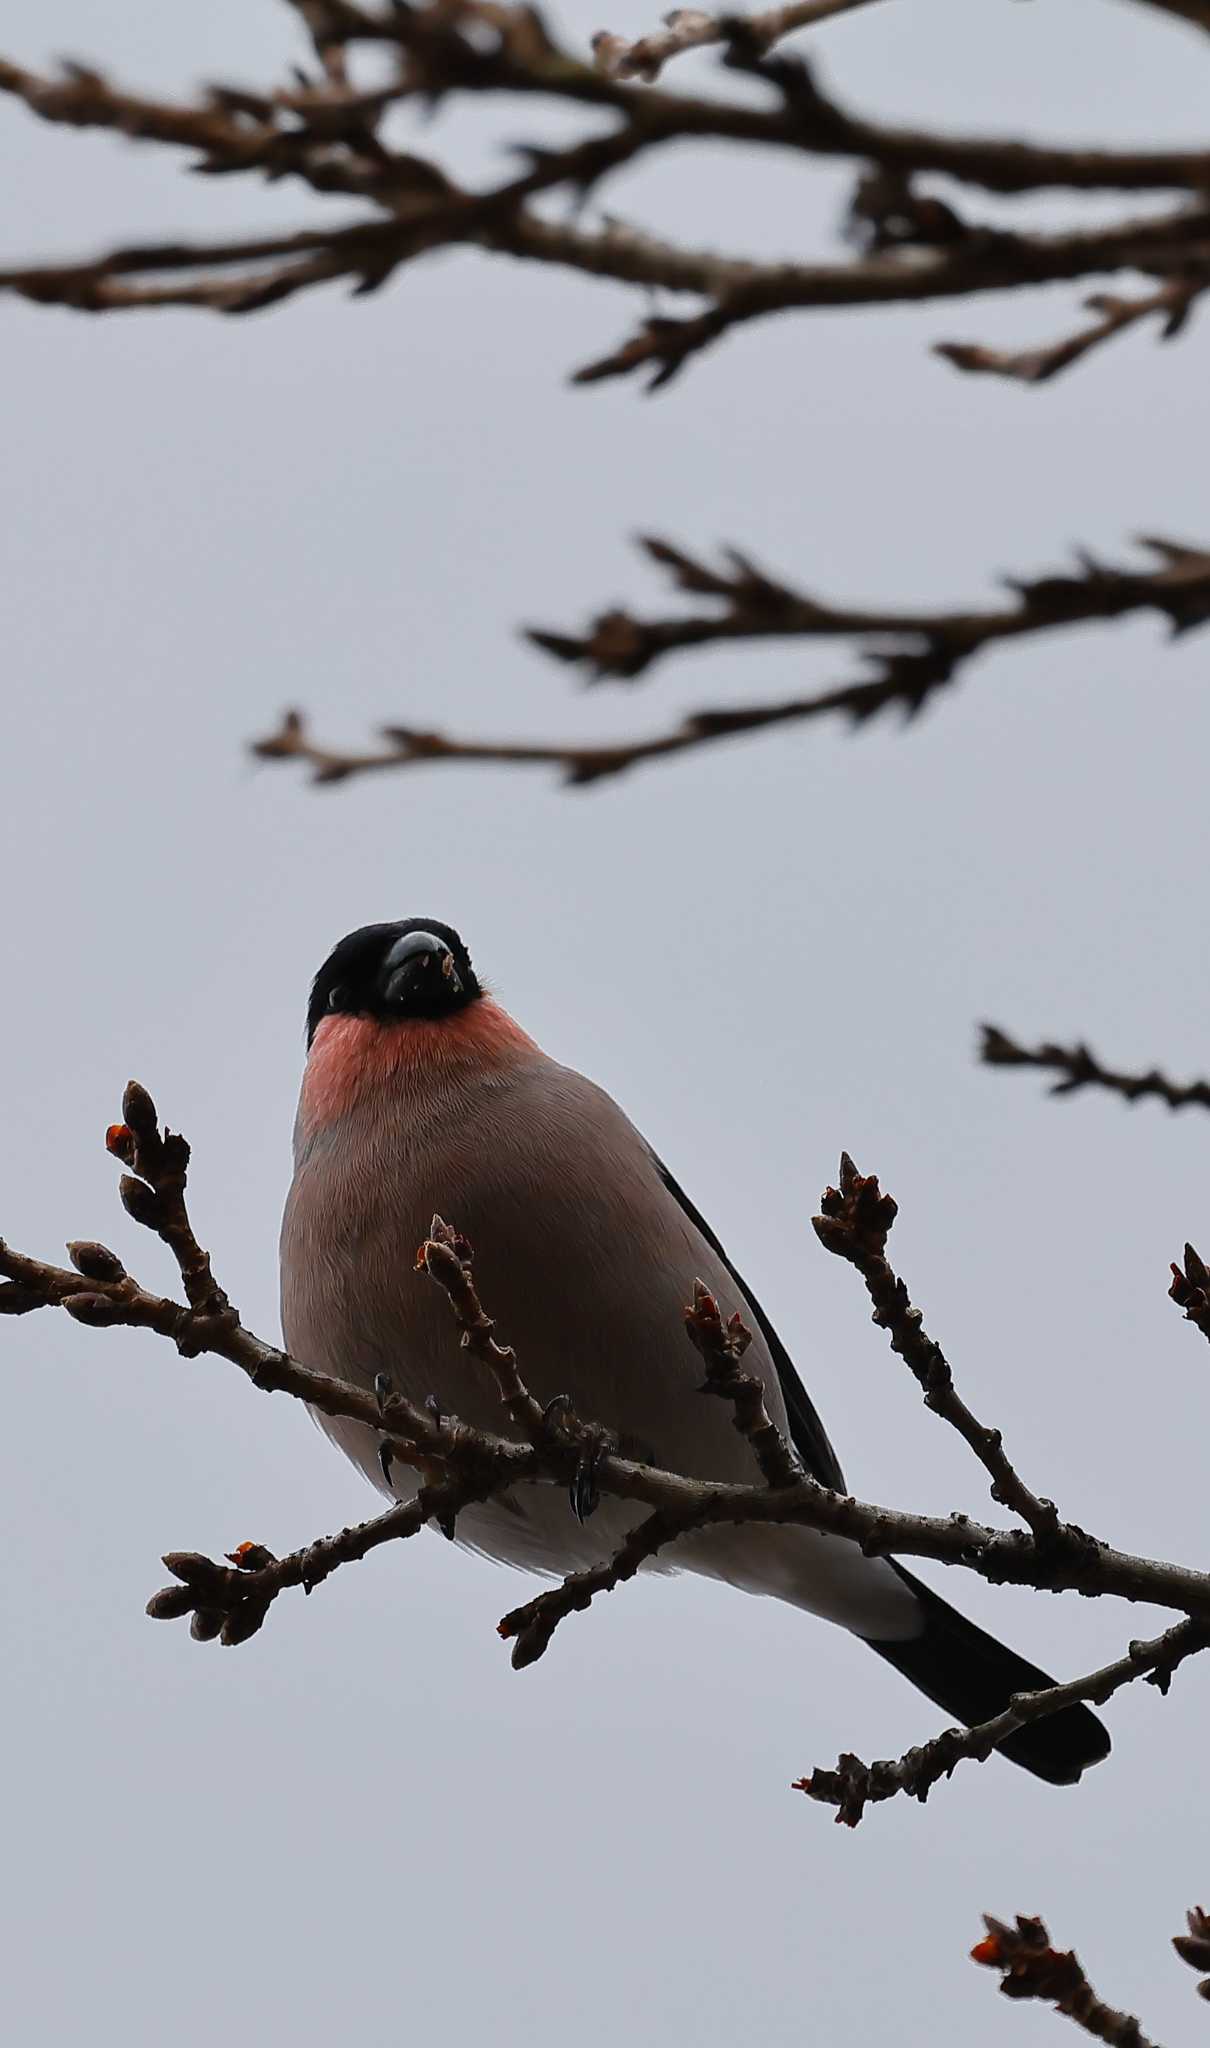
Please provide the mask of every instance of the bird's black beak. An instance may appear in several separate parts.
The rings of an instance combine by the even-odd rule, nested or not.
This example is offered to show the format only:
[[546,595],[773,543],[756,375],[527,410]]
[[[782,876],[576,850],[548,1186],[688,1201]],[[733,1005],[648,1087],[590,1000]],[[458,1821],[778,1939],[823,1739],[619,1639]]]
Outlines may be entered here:
[[463,994],[463,984],[450,948],[433,933],[421,930],[408,933],[393,944],[383,960],[379,980],[380,993],[385,1003],[403,1012],[433,1014],[454,1006]]

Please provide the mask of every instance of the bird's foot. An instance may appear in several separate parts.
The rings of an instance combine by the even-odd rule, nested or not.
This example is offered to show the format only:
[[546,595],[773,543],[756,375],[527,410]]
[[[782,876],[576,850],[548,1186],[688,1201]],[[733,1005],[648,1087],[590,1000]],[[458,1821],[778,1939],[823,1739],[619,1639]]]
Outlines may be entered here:
[[594,1428],[585,1432],[577,1465],[569,1489],[570,1504],[578,1522],[584,1524],[600,1503],[600,1495],[597,1478],[600,1467],[605,1458],[618,1450],[617,1438],[610,1432],[601,1428]]

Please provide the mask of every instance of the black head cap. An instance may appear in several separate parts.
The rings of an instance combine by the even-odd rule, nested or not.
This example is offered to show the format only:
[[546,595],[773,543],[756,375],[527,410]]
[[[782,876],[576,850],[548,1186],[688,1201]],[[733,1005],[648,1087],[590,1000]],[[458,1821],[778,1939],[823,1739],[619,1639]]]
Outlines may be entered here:
[[444,923],[426,917],[365,926],[343,938],[326,959],[313,983],[307,1017],[307,1043],[309,1047],[320,1022],[327,1014],[367,1015],[386,1020],[441,1017],[458,1011],[483,994],[466,948],[458,933]]

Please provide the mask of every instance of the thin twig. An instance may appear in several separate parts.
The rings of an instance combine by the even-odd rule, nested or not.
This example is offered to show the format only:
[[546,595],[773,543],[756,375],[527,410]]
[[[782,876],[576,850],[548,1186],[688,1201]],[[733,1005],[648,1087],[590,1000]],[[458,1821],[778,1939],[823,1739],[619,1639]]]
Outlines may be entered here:
[[[451,1530],[457,1513],[472,1502],[488,1498],[495,1487],[484,1475],[423,1485],[412,1500],[396,1505],[374,1518],[321,1539],[279,1560],[258,1543],[243,1543],[231,1554],[225,1567],[198,1553],[167,1553],[162,1561],[179,1583],[153,1594],[145,1610],[152,1619],[169,1620],[191,1616],[191,1635],[200,1642],[218,1638],[226,1647],[244,1642],[261,1629],[272,1601],[285,1589],[301,1586],[308,1595],[340,1566],[362,1559],[383,1544],[412,1537],[431,1520]],[[514,1473],[510,1467],[506,1474],[496,1474],[497,1484],[510,1483]]]
[[[684,1311],[685,1332],[706,1364],[706,1379],[699,1391],[731,1401],[734,1427],[749,1445],[767,1485],[777,1487],[798,1484],[805,1476],[802,1464],[767,1411],[761,1379],[741,1367],[752,1337],[737,1311],[724,1322],[718,1302],[700,1280],[695,1282],[693,1302]],[[516,1638],[511,1659],[515,1669],[530,1665],[543,1655],[559,1622],[572,1613],[586,1610],[595,1596],[630,1580],[646,1561],[693,1524],[691,1520],[658,1509],[627,1535],[611,1556],[594,1567],[568,1575],[561,1583],[507,1614],[498,1625],[504,1639]]]
[[841,1154],[839,1187],[826,1189],[821,1199],[822,1214],[812,1219],[815,1232],[826,1249],[853,1264],[861,1274],[874,1307],[873,1322],[888,1332],[892,1350],[906,1362],[922,1391],[926,1406],[956,1429],[991,1476],[991,1498],[1021,1516],[1042,1548],[1070,1543],[1078,1550],[1088,1543],[1085,1533],[1062,1524],[1053,1502],[1036,1495],[1021,1478],[1005,1452],[1000,1431],[982,1425],[956,1391],[951,1368],[939,1345],[925,1332],[920,1311],[912,1306],[905,1283],[895,1274],[885,1256],[886,1238],[897,1216],[897,1203],[880,1189],[877,1177],[860,1175],[848,1154]]
[[1210,1109],[1210,1082],[1200,1079],[1187,1083],[1173,1083],[1157,1067],[1138,1074],[1106,1068],[1084,1043],[1066,1046],[1047,1041],[1031,1048],[1020,1044],[994,1024],[981,1026],[980,1058],[984,1064],[996,1066],[1023,1066],[1056,1073],[1059,1077],[1047,1091],[1053,1096],[1072,1095],[1089,1086],[1107,1090],[1132,1103],[1145,1098],[1159,1099],[1174,1111],[1191,1105]]
[[1141,2030],[1137,2018],[1106,2005],[1095,1993],[1075,1953],[1054,1951],[1043,1920],[1018,1915],[1013,1927],[985,1914],[986,1935],[971,1952],[973,1961],[1002,1971],[1001,1992],[1014,1999],[1042,1998],[1110,2048],[1158,2048]]
[[907,609],[832,602],[773,576],[735,548],[724,549],[719,567],[657,536],[642,536],[638,546],[668,576],[674,588],[713,607],[664,616],[642,617],[616,607],[598,615],[583,636],[531,627],[528,639],[558,660],[585,666],[591,678],[635,679],[671,652],[739,640],[849,638],[869,643],[867,657],[883,672],[877,681],[851,685],[842,708],[863,719],[897,698],[907,710],[920,707],[931,691],[951,681],[959,665],[987,647],[1058,628],[1153,610],[1168,620],[1174,632],[1189,630],[1210,618],[1210,551],[1156,536],[1141,537],[1139,544],[1155,557],[1155,565],[1142,569],[1105,562],[1079,550],[1074,571],[1003,579],[1014,601],[981,609]]
[[[1188,1933],[1173,1937],[1173,1947],[1184,1962],[1200,1972],[1210,1971],[1210,1917],[1201,1906],[1189,1909],[1186,1916]],[[1203,1976],[1197,1987],[1198,1995],[1210,2001],[1210,1976]]]
[[687,1335],[706,1365],[706,1378],[700,1391],[729,1400],[733,1406],[733,1426],[748,1444],[767,1484],[773,1488],[794,1484],[803,1477],[803,1465],[767,1411],[762,1380],[742,1367],[741,1361],[751,1342],[751,1332],[736,1311],[724,1323],[718,1302],[701,1281],[696,1280],[692,1304],[686,1308],[684,1318]]
[[1151,1641],[1132,1641],[1124,1656],[1082,1677],[1033,1692],[1013,1694],[1002,1713],[967,1729],[951,1728],[893,1761],[881,1761],[868,1765],[852,1754],[841,1755],[835,1770],[816,1771],[793,1786],[814,1800],[837,1807],[836,1821],[853,1827],[859,1823],[866,1807],[903,1793],[923,1803],[934,1785],[964,1760],[985,1761],[1015,1730],[1085,1701],[1100,1705],[1127,1684],[1144,1677],[1166,1693],[1174,1671],[1185,1658],[1206,1648],[1210,1638],[1204,1625],[1184,1620]]
[[1005,351],[976,344],[949,342],[935,344],[933,352],[964,372],[998,375],[1029,384],[1044,383],[1150,315],[1161,315],[1160,340],[1173,339],[1183,331],[1195,306],[1210,285],[1210,266],[1202,266],[1187,276],[1175,278],[1154,291],[1133,299],[1106,293],[1095,294],[1085,301],[1087,308],[1100,316],[1092,323],[1054,343],[1021,350]]
[[502,1407],[525,1439],[536,1447],[548,1443],[551,1433],[547,1412],[530,1392],[520,1377],[515,1350],[496,1341],[494,1320],[484,1311],[474,1284],[471,1245],[459,1231],[434,1214],[429,1235],[416,1254],[416,1267],[436,1282],[446,1294],[460,1331],[462,1346],[480,1360],[494,1380]]
[[1192,1244],[1185,1243],[1183,1265],[1171,1264],[1172,1281],[1169,1290],[1170,1298],[1183,1310],[1185,1319],[1194,1323],[1210,1341],[1210,1272]]
[[678,589],[720,605],[720,610],[645,620],[617,608],[599,615],[584,636],[531,627],[527,638],[558,661],[586,665],[591,678],[635,679],[672,652],[734,640],[854,638],[875,674],[808,695],[767,703],[715,707],[690,714],[669,730],[629,741],[602,743],[567,741],[522,742],[466,739],[420,726],[393,724],[382,727],[383,744],[376,750],[341,749],[315,740],[301,711],[286,711],[278,728],[250,744],[254,757],[267,761],[295,761],[308,768],[315,783],[330,786],[373,772],[438,763],[471,763],[554,767],[569,785],[581,786],[743,734],[839,714],[858,726],[896,706],[910,717],[963,674],[965,666],[987,647],[1055,629],[1152,609],[1168,620],[1174,633],[1190,631],[1210,618],[1210,552],[1153,536],[1143,542],[1158,558],[1159,567],[1138,571],[1081,556],[1077,573],[1010,580],[1014,603],[980,611],[905,611],[827,603],[774,579],[735,550],[727,550],[724,567],[716,568],[661,539],[647,536],[641,543],[647,554],[670,572]]
[[510,1662],[515,1670],[528,1667],[543,1655],[559,1623],[572,1613],[585,1611],[598,1594],[610,1591],[634,1577],[644,1563],[693,1523],[662,1510],[656,1510],[629,1532],[611,1556],[598,1565],[569,1575],[560,1583],[506,1614],[498,1625],[498,1633],[506,1640],[515,1640]]
[[752,50],[764,53],[789,34],[872,4],[874,0],[796,0],[796,4],[786,4],[744,17],[712,15],[696,8],[677,8],[664,16],[662,28],[633,41],[604,30],[591,37],[596,67],[609,77],[654,82],[669,59],[693,49],[734,43],[738,31]]

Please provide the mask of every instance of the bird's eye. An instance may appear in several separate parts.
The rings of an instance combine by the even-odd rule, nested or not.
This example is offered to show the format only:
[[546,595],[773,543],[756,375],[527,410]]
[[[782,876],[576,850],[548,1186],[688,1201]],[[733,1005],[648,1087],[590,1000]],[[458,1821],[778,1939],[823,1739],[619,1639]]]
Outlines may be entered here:
[[348,1007],[350,992],[345,984],[337,984],[330,990],[328,998],[328,1008],[333,1011],[342,1011]]

